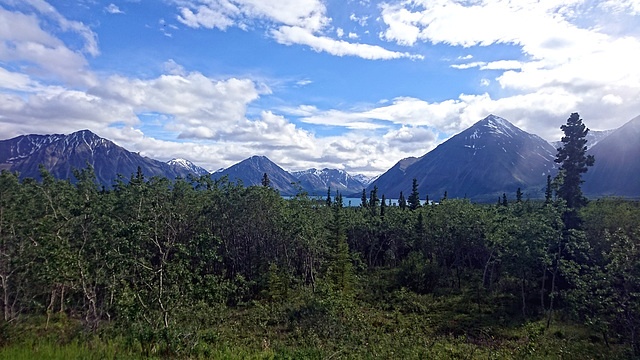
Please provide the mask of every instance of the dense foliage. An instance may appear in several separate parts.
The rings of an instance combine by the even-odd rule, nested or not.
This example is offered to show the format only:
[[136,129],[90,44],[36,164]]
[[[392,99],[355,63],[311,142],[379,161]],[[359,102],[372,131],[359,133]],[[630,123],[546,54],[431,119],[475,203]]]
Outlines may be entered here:
[[267,185],[248,187],[206,177],[171,180],[137,174],[116,181],[111,190],[98,187],[92,167],[75,171],[76,182],[56,180],[43,169],[41,182],[4,171],[0,174],[0,280],[2,312],[0,346],[11,347],[41,318],[39,332],[58,326],[76,331],[65,338],[92,344],[98,339],[119,339],[125,349],[139,355],[211,356],[235,349],[237,358],[264,351],[291,357],[398,357],[445,358],[470,357],[497,358],[552,357],[560,350],[565,358],[640,356],[640,208],[637,203],[615,199],[594,200],[580,211],[583,227],[567,229],[563,220],[565,201],[552,198],[544,202],[521,200],[490,205],[474,204],[466,200],[444,199],[438,204],[420,206],[410,197],[408,206],[390,206],[373,194],[365,207],[342,207],[342,198],[316,199],[301,193],[287,200]]

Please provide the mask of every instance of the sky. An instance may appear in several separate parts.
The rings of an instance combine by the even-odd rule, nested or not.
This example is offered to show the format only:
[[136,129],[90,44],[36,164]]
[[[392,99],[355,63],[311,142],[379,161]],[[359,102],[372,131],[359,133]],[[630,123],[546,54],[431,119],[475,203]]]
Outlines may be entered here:
[[379,175],[404,158],[423,154],[492,113],[501,116],[522,129],[552,142],[561,139],[560,127],[572,112],[578,112],[590,130],[615,129],[640,114],[640,0],[521,0],[385,0],[60,0],[0,0],[0,139],[27,134],[68,134],[85,128],[130,150],[161,161],[183,157],[211,171],[226,167],[254,155],[264,155],[288,171],[330,167],[356,174]]

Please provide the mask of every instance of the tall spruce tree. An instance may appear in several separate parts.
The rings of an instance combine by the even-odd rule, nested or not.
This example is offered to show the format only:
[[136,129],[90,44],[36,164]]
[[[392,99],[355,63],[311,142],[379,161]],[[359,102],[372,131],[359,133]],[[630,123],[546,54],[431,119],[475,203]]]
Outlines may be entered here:
[[378,189],[377,185],[374,185],[374,188],[371,190],[370,195],[369,205],[371,208],[375,208],[377,205],[379,201],[378,194]]
[[551,175],[548,175],[547,178],[547,183],[545,193],[545,203],[547,204],[551,203],[553,196],[553,192]]
[[589,130],[583,123],[578,113],[572,113],[568,119],[566,124],[561,126],[564,135],[561,140],[563,145],[558,150],[555,162],[561,164],[559,176],[563,177],[560,185],[557,191],[557,195],[561,198],[565,200],[568,208],[580,208],[586,204],[586,199],[582,194],[580,186],[583,182],[581,178],[582,174],[586,172],[589,166],[593,166],[595,158],[591,155],[586,155],[587,146],[586,145],[587,141],[585,138]]
[[270,180],[267,173],[265,172],[262,179],[262,186],[265,187],[269,187],[270,185]]
[[408,202],[410,210],[414,210],[420,207],[420,201],[418,187],[419,186],[416,178],[413,178],[412,191],[408,199]]
[[354,280],[354,276],[352,268],[352,263],[347,240],[345,220],[343,213],[343,199],[341,194],[337,192],[333,212],[333,217],[330,224],[329,233],[330,244],[332,248],[331,256],[327,275],[333,290],[339,291],[344,293],[351,292]]
[[403,211],[406,207],[407,203],[402,191],[401,191],[399,196],[398,203],[399,206]]
[[361,202],[361,206],[362,208],[366,208],[368,205],[367,197],[366,195],[366,191],[364,188],[362,191]]

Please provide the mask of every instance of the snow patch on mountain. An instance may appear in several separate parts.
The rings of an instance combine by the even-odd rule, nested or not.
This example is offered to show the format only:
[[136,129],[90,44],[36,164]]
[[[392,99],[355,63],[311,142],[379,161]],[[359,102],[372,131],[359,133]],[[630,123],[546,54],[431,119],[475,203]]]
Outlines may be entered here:
[[175,158],[168,161],[167,164],[171,166],[175,166],[180,167],[187,170],[192,173],[198,175],[205,175],[210,173],[209,171],[201,167],[196,165],[190,161],[186,159],[180,158]]

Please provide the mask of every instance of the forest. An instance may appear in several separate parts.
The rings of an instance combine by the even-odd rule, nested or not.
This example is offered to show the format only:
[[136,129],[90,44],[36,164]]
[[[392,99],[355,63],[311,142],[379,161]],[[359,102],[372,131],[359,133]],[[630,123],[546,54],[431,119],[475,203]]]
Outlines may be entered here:
[[506,195],[495,204],[475,204],[463,199],[444,199],[421,206],[415,195],[393,207],[372,192],[367,202],[358,207],[343,207],[341,195],[319,199],[301,193],[288,200],[267,185],[247,187],[223,179],[214,181],[205,176],[182,179],[147,178],[141,173],[117,180],[111,190],[98,187],[92,167],[75,170],[75,182],[55,179],[42,168],[42,182],[5,171],[0,176],[0,273],[2,305],[0,357],[26,358],[61,344],[80,358],[167,358],[573,358],[632,358],[640,355],[640,207],[638,203],[614,198],[591,201],[570,217],[581,226],[568,229],[566,200],[551,195],[544,201],[523,200],[519,191],[511,202]]
[[40,166],[40,181],[3,170],[0,174],[0,279],[2,311],[0,322],[0,359],[137,359],[160,358],[193,359],[351,359],[355,358],[484,359],[640,359],[640,203],[615,197],[588,201],[580,192],[581,176],[595,160],[586,154],[586,129],[575,112],[562,127],[565,134],[555,162],[560,164],[556,178],[547,177],[545,200],[530,200],[517,188],[511,202],[506,192],[495,204],[476,204],[462,198],[421,202],[416,179],[409,197],[400,194],[394,207],[374,188],[358,207],[345,207],[340,193],[328,189],[326,198],[311,197],[301,189],[293,198],[283,198],[264,175],[262,186],[247,187],[226,178],[213,180],[208,176],[180,178],[145,177],[141,170],[127,178],[120,176],[109,189],[98,185],[93,167],[74,170],[74,179],[58,180]]

